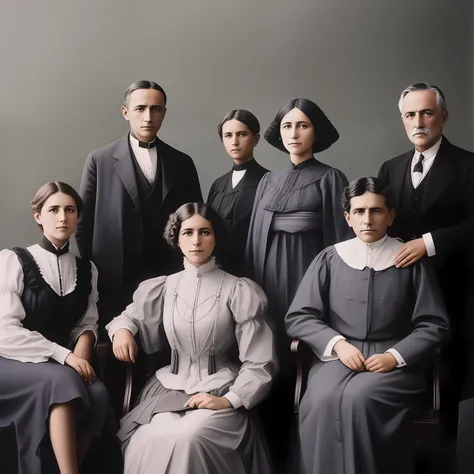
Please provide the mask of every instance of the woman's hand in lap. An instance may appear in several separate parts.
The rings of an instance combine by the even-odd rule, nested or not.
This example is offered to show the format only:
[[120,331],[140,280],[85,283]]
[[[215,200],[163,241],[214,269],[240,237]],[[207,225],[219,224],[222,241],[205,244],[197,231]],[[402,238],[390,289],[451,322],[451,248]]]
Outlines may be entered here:
[[349,368],[355,371],[361,372],[365,371],[366,367],[364,366],[365,360],[364,356],[356,347],[344,340],[339,340],[334,346],[333,350],[337,355],[342,363]]
[[192,396],[191,396],[184,406],[185,407],[205,409],[218,410],[231,408],[233,407],[229,400],[224,397],[220,397],[212,395],[205,393],[198,393]]
[[392,354],[388,352],[383,354],[375,354],[368,358],[365,363],[366,369],[371,372],[384,373],[392,371],[397,366],[398,362]]
[[74,369],[86,383],[91,383],[95,380],[96,376],[94,370],[88,361],[79,357],[72,352],[65,358],[65,364],[66,364]]
[[113,337],[113,353],[117,359],[126,362],[135,362],[138,349],[138,347],[132,334],[129,330],[124,328],[118,330]]

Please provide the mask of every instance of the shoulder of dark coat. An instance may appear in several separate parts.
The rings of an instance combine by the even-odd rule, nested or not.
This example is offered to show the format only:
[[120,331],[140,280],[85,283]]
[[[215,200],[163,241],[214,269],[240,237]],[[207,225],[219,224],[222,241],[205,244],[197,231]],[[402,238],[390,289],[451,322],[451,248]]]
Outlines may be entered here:
[[179,160],[181,164],[194,164],[192,158],[188,155],[178,150],[166,143],[159,139],[159,144],[158,146],[160,153],[170,156],[175,160]]
[[103,159],[108,157],[112,158],[116,148],[118,144],[124,137],[121,138],[116,140],[115,141],[94,150],[90,152],[89,156],[93,156],[94,158]]

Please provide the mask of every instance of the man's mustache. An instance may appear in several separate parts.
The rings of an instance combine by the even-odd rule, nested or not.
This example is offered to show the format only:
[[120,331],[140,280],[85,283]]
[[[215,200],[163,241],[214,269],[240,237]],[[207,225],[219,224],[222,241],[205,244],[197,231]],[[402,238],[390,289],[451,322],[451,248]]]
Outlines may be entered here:
[[429,138],[431,135],[431,133],[429,129],[424,127],[418,128],[419,127],[414,127],[412,133],[412,137],[417,134],[424,134],[428,136]]

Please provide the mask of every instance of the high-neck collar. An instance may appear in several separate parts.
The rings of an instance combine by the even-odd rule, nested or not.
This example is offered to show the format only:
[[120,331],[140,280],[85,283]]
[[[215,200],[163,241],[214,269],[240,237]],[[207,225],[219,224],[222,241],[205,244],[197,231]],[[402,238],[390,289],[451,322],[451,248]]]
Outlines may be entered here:
[[210,261],[197,267],[192,264],[185,258],[183,260],[185,271],[194,275],[201,275],[209,272],[217,268],[215,257],[212,257]]
[[386,233],[382,238],[377,241],[368,243],[366,242],[365,242],[358,237],[356,237],[357,240],[359,244],[364,246],[370,248],[374,249],[379,247],[385,243],[383,242],[386,242],[388,236]]
[[141,148],[150,149],[156,147],[158,142],[158,138],[157,136],[150,142],[143,142],[139,140],[134,136],[133,132],[130,132],[130,140],[136,144]]
[[316,162],[316,160],[313,155],[312,157],[309,158],[297,164],[295,164],[290,160],[289,164],[288,166],[292,169],[302,169],[304,168],[313,166]]
[[242,163],[236,164],[234,163],[233,167],[233,171],[241,171],[246,170],[251,167],[255,164],[255,160],[253,157],[248,160]]
[[59,248],[57,247],[52,243],[43,235],[43,237],[40,243],[39,242],[40,247],[47,251],[52,253],[58,257],[68,252],[69,250],[69,241],[61,247]]

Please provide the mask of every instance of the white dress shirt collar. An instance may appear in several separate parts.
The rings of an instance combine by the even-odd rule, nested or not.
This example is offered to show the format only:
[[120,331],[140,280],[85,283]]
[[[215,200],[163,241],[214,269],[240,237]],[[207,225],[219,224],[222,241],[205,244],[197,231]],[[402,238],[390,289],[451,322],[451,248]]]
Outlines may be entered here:
[[[430,170],[433,164],[442,142],[442,136],[437,143],[427,150],[425,152],[421,153],[415,149],[411,164],[411,175],[413,187],[416,188],[422,181],[426,176]],[[423,173],[414,172],[414,168],[416,164],[419,160],[420,154],[423,154]]]
[[139,142],[130,132],[129,137],[131,147],[137,161],[144,175],[150,184],[154,183],[157,171],[157,151],[156,147],[150,148],[149,149],[140,147]]

